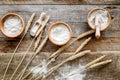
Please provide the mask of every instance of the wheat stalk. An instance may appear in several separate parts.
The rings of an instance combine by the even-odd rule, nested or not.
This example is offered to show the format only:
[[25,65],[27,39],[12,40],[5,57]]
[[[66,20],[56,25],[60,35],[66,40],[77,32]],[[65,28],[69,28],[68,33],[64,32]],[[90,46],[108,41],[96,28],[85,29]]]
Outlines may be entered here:
[[28,31],[32,22],[35,15],[35,13],[33,13],[28,21],[28,22],[23,35],[15,49],[14,52],[13,52],[11,57],[7,65],[5,72],[3,76],[3,80],[5,79],[7,72],[12,61],[14,57],[16,52],[20,45],[26,35],[26,34]]

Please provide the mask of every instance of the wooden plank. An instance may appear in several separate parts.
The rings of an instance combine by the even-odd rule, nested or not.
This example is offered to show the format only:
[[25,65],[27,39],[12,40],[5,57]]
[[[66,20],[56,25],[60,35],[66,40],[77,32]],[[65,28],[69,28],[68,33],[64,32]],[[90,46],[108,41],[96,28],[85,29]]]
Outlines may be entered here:
[[[0,17],[2,17],[5,13],[14,12],[20,14],[24,19],[25,23],[27,23],[27,21],[32,13],[35,12],[36,12],[36,17],[33,22],[37,19],[42,11],[46,12],[47,14],[51,16],[51,18],[49,24],[47,25],[47,29],[51,23],[58,21],[62,21],[68,23],[71,27],[73,31],[73,35],[74,37],[85,31],[89,30],[89,26],[87,25],[86,18],[88,11],[93,8],[97,7],[104,8],[108,10],[109,10],[110,13],[112,17],[112,19],[110,27],[104,32],[103,31],[103,36],[106,37],[120,37],[119,32],[120,28],[119,27],[120,13],[119,15],[120,11],[120,6],[118,5],[86,5],[88,6],[84,5],[41,5],[43,6],[39,5],[10,5],[11,6],[7,5],[0,5],[0,9],[1,9],[0,13]],[[115,31],[115,33],[111,32],[114,31]]]
[[[88,11],[93,8],[98,7],[104,8],[108,10],[109,10],[110,13],[112,17],[111,25],[110,26],[106,31],[102,32],[102,37],[98,40],[96,40],[92,34],[93,38],[89,44],[84,48],[86,49],[90,49],[93,51],[100,51],[111,50],[115,51],[116,50],[120,50],[120,41],[119,43],[120,35],[120,22],[119,24],[120,18],[120,6],[118,5],[0,5],[0,17],[1,17],[6,13],[10,12],[14,12],[20,14],[24,19],[25,23],[27,23],[27,21],[32,13],[35,12],[36,12],[36,16],[33,22],[34,23],[35,19],[36,21],[42,11],[46,12],[47,14],[51,16],[50,21],[48,24],[46,29],[45,30],[45,35],[47,32],[47,30],[51,23],[58,21],[62,21],[67,23],[71,26],[73,33],[73,38],[86,31],[90,30],[89,26],[87,25],[86,18]],[[19,41],[19,39],[11,40],[4,38],[4,37],[1,33],[0,35],[0,52],[7,52],[5,53],[13,52],[16,46]],[[30,37],[29,32],[27,36],[21,45],[18,51],[18,52],[25,51],[26,51],[26,49],[30,43],[32,38]],[[43,50],[43,51],[52,52],[53,52],[59,48],[59,47],[56,46],[49,42],[47,42],[47,44]],[[81,41],[79,41],[75,43],[66,50],[67,52],[70,51],[70,52],[75,51],[76,48],[80,45]],[[84,40],[83,38],[82,42]],[[31,49],[32,50],[33,46]]]
[[0,0],[0,4],[120,4],[120,1],[118,0]]
[[[71,61],[62,66],[63,68],[66,65],[72,66],[76,66],[80,64],[83,65],[84,65],[100,56],[104,54],[106,55],[106,59],[105,57],[102,61],[104,60],[111,59],[113,60],[113,62],[105,66],[99,67],[95,69],[93,69],[89,71],[88,70],[84,79],[85,80],[104,80],[102,79],[107,80],[120,80],[119,71],[120,73],[120,54],[119,54],[120,52],[112,51],[110,52],[112,53],[108,53],[106,54],[107,51],[104,52],[92,52],[91,54],[87,54],[87,55],[81,58],[79,58],[73,61]],[[5,66],[7,65],[7,61],[8,62],[11,55],[11,53],[10,53],[6,55],[6,53],[0,53],[0,77],[4,76],[3,75],[4,69],[5,71]],[[38,55],[36,57],[32,62],[30,66],[28,68],[26,72],[26,73],[29,72],[32,67],[34,67],[42,61],[42,60],[47,58],[50,54],[51,53],[44,52],[42,53],[41,53]],[[13,71],[19,62],[21,57],[23,56],[21,55],[25,53],[24,52],[22,53],[17,53],[11,65],[10,66],[9,70],[7,74],[7,75],[8,80],[11,75]],[[64,53],[60,55],[55,62],[49,65],[49,69],[50,68],[61,62],[61,60],[63,60],[72,54],[73,53]],[[25,58],[24,62],[17,73],[18,74],[28,61],[31,55],[32,55],[31,51],[29,54],[28,52],[26,59]],[[55,79],[53,78],[57,75],[58,75],[59,68],[54,74],[50,74],[52,75],[48,78],[50,79],[45,79],[48,80]]]
[[[100,40],[94,39],[94,36],[93,38],[89,43],[84,49],[84,50],[87,49],[91,49],[93,51],[107,51],[105,50],[111,51],[109,50],[116,51],[120,51],[120,46],[119,48],[120,43],[119,42],[120,38],[101,38]],[[0,45],[1,43],[0,48],[0,52],[9,53],[9,52],[13,52],[15,48],[16,47],[19,40],[14,40],[16,41],[0,41]],[[44,48],[41,50],[44,52],[53,52],[60,48],[61,47],[56,46],[50,42],[48,41]],[[26,51],[31,41],[31,40],[30,38],[26,38],[22,43],[20,47],[17,51],[18,52]],[[81,40],[76,42],[66,49],[65,52],[72,52],[76,50],[76,49],[81,43],[82,42],[86,39],[85,38]],[[34,47],[32,46],[30,50],[31,51],[32,51]]]

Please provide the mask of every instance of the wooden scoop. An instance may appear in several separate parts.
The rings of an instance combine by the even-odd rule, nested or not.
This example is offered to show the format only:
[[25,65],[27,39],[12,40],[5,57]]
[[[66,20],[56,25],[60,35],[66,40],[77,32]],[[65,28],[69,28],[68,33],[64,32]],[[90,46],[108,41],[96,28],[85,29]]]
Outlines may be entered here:
[[[99,8],[95,8],[91,10],[90,10],[87,16],[87,20],[88,24],[90,27],[91,28],[96,31],[95,35],[98,40],[101,35],[100,32],[101,31],[105,30],[110,24],[111,20],[111,18],[110,13],[105,9]],[[98,10],[102,10],[107,12],[108,22],[107,20],[107,25],[102,27],[101,26],[100,20],[101,16],[99,15],[94,17],[96,18],[94,18],[95,22],[94,20],[95,26],[92,25],[89,19],[91,14],[95,11],[97,11]]]
[[95,19],[95,23],[96,31],[95,35],[98,40],[100,36],[100,27],[99,20],[99,16],[96,16]]
[[35,36],[38,30],[41,26],[42,25],[42,21],[45,19],[46,15],[46,13],[42,12],[39,18],[35,23],[32,28],[31,27],[30,34],[31,36]]

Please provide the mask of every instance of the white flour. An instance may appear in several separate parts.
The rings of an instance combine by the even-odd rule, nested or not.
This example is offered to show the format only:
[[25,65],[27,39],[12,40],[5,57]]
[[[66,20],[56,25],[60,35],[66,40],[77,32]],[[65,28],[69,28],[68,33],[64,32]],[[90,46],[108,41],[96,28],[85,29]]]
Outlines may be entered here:
[[39,24],[34,25],[31,29],[30,32],[31,37],[32,36],[36,36],[35,35],[39,28]]
[[99,23],[100,27],[106,27],[106,26],[108,23],[108,18],[107,11],[103,10],[97,10],[92,13],[91,14],[89,18],[90,25],[95,26],[95,18],[97,17],[99,19],[100,25]]
[[46,60],[42,60],[41,62],[41,66],[38,66],[30,68],[30,72],[34,75],[32,76],[37,76],[39,74],[45,73],[43,74],[47,73],[48,69],[46,65],[47,65],[47,64]]
[[10,36],[15,36],[13,35],[19,34],[22,28],[21,20],[16,16],[11,16],[7,18],[4,23],[4,30],[6,34]]
[[[58,71],[60,73],[60,75],[55,77],[55,80],[83,80],[83,78],[87,75],[85,73],[82,73],[82,70],[84,70],[85,68],[85,67],[80,65],[79,66],[69,66],[69,65],[66,65],[65,66],[60,68]],[[61,76],[60,76],[61,75]]]
[[70,35],[69,29],[64,25],[60,24],[61,25],[57,25],[51,29],[50,34],[51,37],[54,42],[58,44],[63,44],[64,43],[69,39]]
[[[55,77],[49,80],[83,80],[83,79],[86,75],[86,73],[82,71],[86,70],[85,69],[85,66],[78,65],[74,66],[69,66],[67,63],[66,65],[62,67],[57,70],[59,74],[54,76]],[[46,60],[42,60],[41,62],[41,66],[33,67],[29,69],[30,71],[33,75],[34,76],[36,76],[40,74],[46,74],[48,71],[48,67],[46,66],[47,64]]]

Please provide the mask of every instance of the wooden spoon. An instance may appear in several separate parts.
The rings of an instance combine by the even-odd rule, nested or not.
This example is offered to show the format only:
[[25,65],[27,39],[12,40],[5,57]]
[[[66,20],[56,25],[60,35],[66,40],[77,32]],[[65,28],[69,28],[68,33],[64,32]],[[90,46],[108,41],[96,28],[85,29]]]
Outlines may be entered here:
[[[99,38],[101,35],[100,36],[100,31],[102,31],[106,29],[106,27],[107,29],[110,24],[111,20],[111,18],[110,14],[106,9],[100,8],[95,8],[91,10],[90,10],[87,16],[87,20],[88,24],[90,27],[92,29],[96,31],[95,35],[98,40]],[[102,27],[100,25],[100,20],[99,20],[101,16],[99,16],[99,15],[95,17],[95,26],[93,26],[89,20],[90,16],[93,12],[97,11],[98,10],[102,10],[107,12],[108,22],[107,20],[107,25]]]

